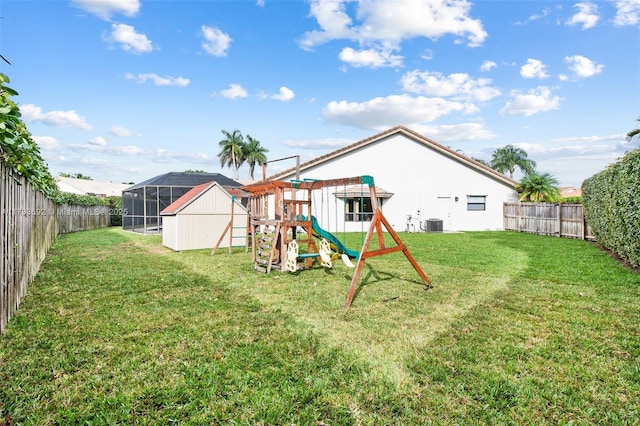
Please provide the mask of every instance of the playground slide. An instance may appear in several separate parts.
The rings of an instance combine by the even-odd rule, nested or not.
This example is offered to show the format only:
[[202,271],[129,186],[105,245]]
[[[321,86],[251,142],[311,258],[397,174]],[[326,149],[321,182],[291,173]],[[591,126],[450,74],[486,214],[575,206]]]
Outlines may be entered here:
[[327,240],[330,244],[332,249],[337,252],[346,254],[350,258],[358,259],[359,253],[346,247],[336,236],[325,230],[320,227],[315,217],[311,216],[313,236],[317,238],[323,238]]

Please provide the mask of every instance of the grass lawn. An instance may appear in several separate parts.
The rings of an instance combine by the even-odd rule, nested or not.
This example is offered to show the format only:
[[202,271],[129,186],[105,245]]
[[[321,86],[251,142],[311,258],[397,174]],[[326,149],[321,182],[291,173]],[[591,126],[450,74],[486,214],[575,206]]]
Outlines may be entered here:
[[[452,234],[400,234],[435,287],[428,291],[402,253],[368,259],[351,310],[342,308],[353,271],[338,261],[328,270],[318,267],[304,272],[262,274],[254,272],[249,252],[222,250],[213,256],[206,250],[176,253],[162,247],[160,237],[135,235],[112,228],[59,236],[17,313],[0,339],[0,424],[268,424],[281,425],[531,424],[637,424],[640,417],[640,275],[623,267],[589,242],[508,232],[487,232]],[[348,246],[358,247],[360,234],[347,234]]]

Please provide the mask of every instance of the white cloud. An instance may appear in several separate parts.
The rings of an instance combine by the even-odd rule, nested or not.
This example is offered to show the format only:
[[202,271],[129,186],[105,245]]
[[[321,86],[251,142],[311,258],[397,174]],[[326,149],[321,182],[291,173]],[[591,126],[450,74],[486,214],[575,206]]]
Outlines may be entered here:
[[598,8],[596,4],[592,3],[584,2],[576,3],[573,7],[578,9],[578,12],[569,19],[566,23],[568,25],[582,25],[582,30],[588,29],[594,27],[597,23],[600,17],[598,14]]
[[212,56],[221,57],[226,56],[231,42],[233,39],[227,34],[215,27],[210,27],[202,24],[201,29],[201,34],[204,39],[202,46],[205,51]]
[[580,55],[566,56],[564,60],[569,66],[570,70],[574,72],[577,77],[586,78],[600,73],[604,69],[604,65],[598,64],[586,57]]
[[111,127],[109,131],[112,135],[120,137],[140,136],[140,134],[138,134],[132,131],[132,130],[122,126],[115,125]]
[[440,98],[429,98],[422,96],[413,97],[406,95],[396,95],[375,98],[365,102],[333,101],[327,104],[323,110],[323,116],[328,122],[345,124],[365,129],[381,130],[401,124],[406,125],[431,122],[438,118],[454,112],[473,113],[478,111],[474,105],[457,102],[453,102]]
[[345,4],[343,1],[313,0],[310,7],[310,15],[315,17],[321,29],[307,32],[300,42],[301,47],[307,51],[318,45],[334,39],[357,39],[357,31],[353,30],[349,28],[352,22],[345,9]]
[[33,139],[36,143],[42,150],[51,151],[56,151],[60,149],[60,145],[58,141],[54,137],[46,136],[33,136]]
[[71,0],[72,5],[78,8],[86,11],[104,20],[110,20],[113,14],[121,14],[128,17],[133,17],[140,11],[140,4],[139,0]]
[[295,97],[295,93],[290,89],[284,86],[283,86],[279,89],[279,93],[274,95],[269,96],[270,99],[278,100],[284,102],[290,101],[291,100]]
[[221,90],[220,93],[224,98],[233,99],[242,98],[246,98],[248,95],[247,91],[239,84],[231,83],[228,89]]
[[416,124],[412,125],[412,129],[425,136],[439,143],[449,143],[462,141],[466,142],[471,141],[494,139],[496,135],[482,123],[460,123],[451,125],[428,125]]
[[640,0],[620,0],[615,2],[617,10],[616,15],[614,19],[614,24],[618,26],[634,26],[640,24]]
[[89,144],[97,146],[106,146],[107,142],[106,141],[103,137],[99,136],[97,136],[89,140]]
[[128,52],[138,54],[151,52],[153,49],[152,42],[144,34],[138,33],[132,25],[113,23],[111,27],[111,33],[102,37],[105,41],[119,44],[122,49]]
[[422,72],[415,70],[405,74],[400,80],[404,91],[412,93],[434,96],[445,97],[452,97],[455,99],[465,99],[471,101],[486,101],[501,95],[499,90],[490,86],[491,79],[482,78],[475,80],[465,73],[455,73],[445,76],[440,73],[434,72]]
[[348,145],[355,142],[354,140],[342,138],[325,138],[327,139],[313,140],[284,140],[283,145],[293,148],[308,149],[337,149]]
[[368,49],[356,50],[350,47],[346,47],[339,53],[339,59],[354,67],[366,67],[370,68],[389,67],[398,67],[402,65],[403,56],[392,55],[392,49]]
[[86,122],[85,118],[77,114],[77,112],[72,110],[68,111],[60,111],[60,110],[43,113],[42,108],[31,104],[20,105],[20,110],[25,121],[36,121],[56,127],[74,127],[88,131],[92,130],[92,126]]
[[485,72],[489,71],[492,69],[497,67],[497,66],[496,62],[487,60],[484,60],[480,67],[480,71]]
[[558,109],[562,98],[556,96],[552,96],[551,91],[547,86],[541,86],[526,93],[516,90],[511,91],[512,100],[507,102],[507,104],[501,109],[500,114],[505,115],[519,115],[530,116],[542,112]]
[[185,87],[191,83],[189,79],[181,77],[174,77],[170,76],[162,77],[154,73],[143,73],[135,75],[131,73],[125,74],[125,78],[129,80],[134,80],[140,83],[145,83],[149,81],[153,82],[156,86],[172,86]]
[[[179,152],[168,150],[163,148],[145,149],[135,145],[108,145],[102,137],[96,137],[84,144],[74,144],[69,146],[77,151],[86,151],[124,158],[129,157],[142,157],[146,160],[158,163],[168,163],[187,160],[191,162],[204,163],[212,161],[206,154],[189,152]],[[93,161],[107,161],[93,158]]]
[[480,20],[470,17],[471,3],[461,0],[434,0],[427,2],[420,0],[399,0],[391,2],[387,0],[357,0],[353,14],[357,23],[349,15],[346,5],[349,0],[312,0],[310,14],[316,19],[320,29],[305,33],[300,42],[302,48],[308,50],[331,40],[342,39],[356,41],[365,46],[377,43],[390,47],[398,47],[403,40],[418,37],[426,37],[434,40],[446,35],[450,35],[467,39],[467,45],[474,47],[483,44],[487,36]]
[[[550,11],[550,9],[548,8],[544,8],[541,13],[532,15],[528,18],[528,21],[535,21],[543,18],[549,15]],[[523,24],[519,22],[518,22],[517,24]]]
[[534,59],[529,58],[526,64],[521,67],[520,71],[520,75],[524,78],[536,78],[543,79],[548,77],[548,74],[546,72],[546,66],[540,60]]

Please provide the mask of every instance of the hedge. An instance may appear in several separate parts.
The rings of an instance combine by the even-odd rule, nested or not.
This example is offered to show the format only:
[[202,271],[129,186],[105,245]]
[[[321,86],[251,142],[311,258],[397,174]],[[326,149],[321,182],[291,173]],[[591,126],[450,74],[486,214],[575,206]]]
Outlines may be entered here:
[[601,172],[584,181],[582,189],[585,218],[590,225],[597,240],[602,246],[610,250],[634,267],[640,267],[640,148],[628,153],[622,158]]

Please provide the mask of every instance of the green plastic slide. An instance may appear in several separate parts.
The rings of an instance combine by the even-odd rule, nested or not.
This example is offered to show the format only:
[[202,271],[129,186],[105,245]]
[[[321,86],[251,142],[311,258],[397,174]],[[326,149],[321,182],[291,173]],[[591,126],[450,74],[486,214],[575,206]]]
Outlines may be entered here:
[[[324,238],[330,243],[332,250],[337,251],[335,252],[346,254],[349,258],[358,259],[359,257],[359,252],[350,249],[345,246],[336,236],[320,227],[315,216],[311,216],[312,228],[312,232],[314,237],[319,238]],[[305,216],[301,216],[301,220],[307,220]]]

